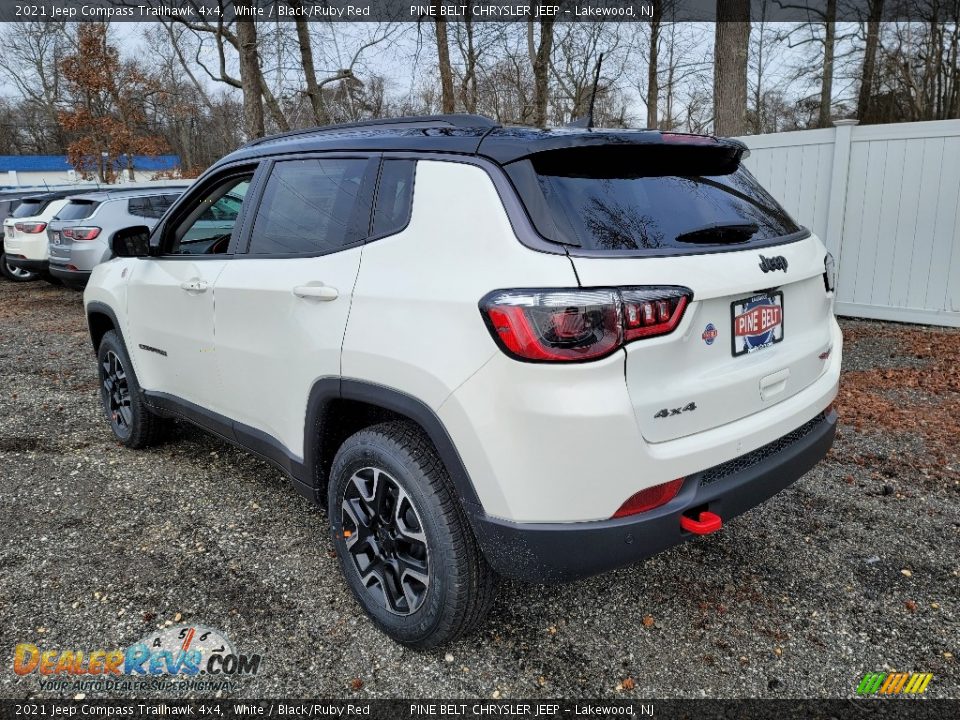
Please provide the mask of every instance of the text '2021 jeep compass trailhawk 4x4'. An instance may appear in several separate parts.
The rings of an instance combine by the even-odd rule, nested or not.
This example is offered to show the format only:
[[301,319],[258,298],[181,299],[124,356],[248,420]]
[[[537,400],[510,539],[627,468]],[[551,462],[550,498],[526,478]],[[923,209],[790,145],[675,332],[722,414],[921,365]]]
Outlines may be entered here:
[[[117,258],[95,268],[84,301],[99,363],[103,403],[116,437],[132,448],[154,442],[165,417],[185,418],[268,459],[288,473],[302,493],[327,505],[332,535],[348,585],[367,613],[391,638],[426,648],[459,636],[484,618],[498,574],[539,582],[565,581],[615,568],[710,531],[788,486],[824,456],[833,441],[842,337],[833,316],[833,263],[820,240],[796,225],[740,164],[744,146],[708,137],[645,131],[508,129],[476,116],[440,116],[365,123],[290,133],[252,142],[216,164],[169,209],[150,234],[144,227],[119,230],[112,239]],[[240,205],[229,227],[205,227],[201,219],[222,204]]]

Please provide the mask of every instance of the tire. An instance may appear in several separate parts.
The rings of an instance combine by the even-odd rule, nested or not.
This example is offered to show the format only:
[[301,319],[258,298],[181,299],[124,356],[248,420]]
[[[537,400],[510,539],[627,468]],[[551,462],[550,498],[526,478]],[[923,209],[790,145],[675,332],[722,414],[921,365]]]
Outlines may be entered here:
[[162,437],[166,422],[146,407],[126,350],[116,331],[110,330],[103,336],[97,352],[101,402],[107,419],[115,436],[125,446],[135,449],[145,448],[158,443]]
[[403,422],[389,422],[366,428],[345,440],[333,462],[328,490],[328,508],[332,537],[346,581],[360,605],[382,631],[397,642],[415,649],[426,649],[447,643],[475,629],[485,619],[496,590],[496,576],[480,551],[444,467],[430,442],[416,426]]
[[0,272],[8,281],[15,282],[28,282],[38,280],[39,274],[30,271],[12,267],[7,262],[6,254],[0,254]]

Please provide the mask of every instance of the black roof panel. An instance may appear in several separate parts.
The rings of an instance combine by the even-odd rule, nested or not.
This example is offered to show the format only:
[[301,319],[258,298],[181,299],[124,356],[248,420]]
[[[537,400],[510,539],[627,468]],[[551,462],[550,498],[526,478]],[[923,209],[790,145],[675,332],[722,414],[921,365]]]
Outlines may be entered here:
[[467,115],[417,117],[370,121],[346,125],[296,131],[255,140],[227,156],[219,164],[276,155],[315,152],[387,152],[392,151],[452,153],[483,156],[504,164],[541,152],[574,147],[629,146],[652,144],[711,145],[715,147],[727,144],[709,136],[666,133],[654,130],[587,129],[573,128],[540,129],[529,127],[503,127],[486,118]]

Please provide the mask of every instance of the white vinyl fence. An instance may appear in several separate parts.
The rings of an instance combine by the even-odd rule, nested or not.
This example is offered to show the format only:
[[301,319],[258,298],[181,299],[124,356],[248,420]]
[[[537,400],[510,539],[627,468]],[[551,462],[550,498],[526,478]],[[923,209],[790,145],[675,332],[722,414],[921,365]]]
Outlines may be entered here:
[[836,259],[838,271],[837,311],[839,315],[960,327],[960,120],[950,120],[857,127],[855,121],[838,121],[834,128],[741,137],[752,152],[745,165],[797,220],[821,237]]

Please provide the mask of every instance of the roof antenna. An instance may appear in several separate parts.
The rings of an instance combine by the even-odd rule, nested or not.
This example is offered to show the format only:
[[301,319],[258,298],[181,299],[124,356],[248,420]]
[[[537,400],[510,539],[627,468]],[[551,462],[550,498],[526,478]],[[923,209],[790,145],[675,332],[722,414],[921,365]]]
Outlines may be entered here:
[[594,123],[594,109],[603,58],[603,53],[600,52],[595,70],[595,75],[590,97],[590,101],[587,115],[571,122],[566,127],[593,129]]

